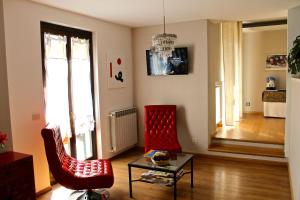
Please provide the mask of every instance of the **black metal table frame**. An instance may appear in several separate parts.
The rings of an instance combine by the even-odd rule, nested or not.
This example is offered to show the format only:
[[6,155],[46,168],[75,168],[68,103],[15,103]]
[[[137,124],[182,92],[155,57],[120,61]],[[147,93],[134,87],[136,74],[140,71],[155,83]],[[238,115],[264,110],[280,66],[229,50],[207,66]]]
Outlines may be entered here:
[[[136,181],[144,182],[146,182],[139,179],[135,180],[132,180],[131,168],[133,167],[142,169],[146,169],[150,170],[159,171],[163,172],[172,173],[173,175],[174,182],[172,186],[173,186],[173,194],[174,200],[176,200],[176,195],[177,189],[176,185],[178,180],[179,181],[182,177],[184,175],[190,173],[191,177],[190,182],[191,180],[191,187],[192,189],[194,185],[193,182],[193,173],[194,175],[193,168],[193,157],[192,157],[188,160],[183,164],[182,163],[182,167],[178,168],[178,170],[174,172],[174,171],[166,169],[160,168],[154,168],[150,166],[141,166],[137,164],[132,163],[128,163],[129,182],[129,194],[130,198],[133,198],[132,191],[132,182],[138,182]],[[187,172],[185,172],[182,176],[176,177],[177,173],[190,161],[191,171]]]

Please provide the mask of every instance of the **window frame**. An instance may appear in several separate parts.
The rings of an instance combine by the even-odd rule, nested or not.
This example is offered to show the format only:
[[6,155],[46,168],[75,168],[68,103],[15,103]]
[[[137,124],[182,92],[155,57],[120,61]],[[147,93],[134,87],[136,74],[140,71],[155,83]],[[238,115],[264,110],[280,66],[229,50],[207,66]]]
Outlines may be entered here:
[[[67,38],[67,43],[66,47],[68,64],[68,74],[70,74],[71,64],[70,66],[71,58],[71,37],[77,37],[83,39],[88,39],[89,41],[90,67],[90,73],[91,89],[93,109],[93,113],[95,121],[95,129],[91,132],[92,142],[92,148],[93,156],[87,159],[97,159],[97,144],[96,128],[95,107],[95,103],[94,80],[94,72],[93,51],[93,47],[92,32],[74,28],[64,26],[41,21],[40,24],[41,45],[42,59],[42,67],[43,83],[43,87],[47,86],[46,85],[45,53],[44,34],[47,33],[66,36]],[[71,136],[70,140],[70,146],[71,156],[76,158],[76,137],[74,129],[74,126],[71,125],[72,138]],[[69,101],[71,101],[71,94],[69,91]],[[70,83],[71,79],[69,77],[68,82]],[[71,102],[69,107],[72,107]],[[72,111],[70,110],[70,116]]]

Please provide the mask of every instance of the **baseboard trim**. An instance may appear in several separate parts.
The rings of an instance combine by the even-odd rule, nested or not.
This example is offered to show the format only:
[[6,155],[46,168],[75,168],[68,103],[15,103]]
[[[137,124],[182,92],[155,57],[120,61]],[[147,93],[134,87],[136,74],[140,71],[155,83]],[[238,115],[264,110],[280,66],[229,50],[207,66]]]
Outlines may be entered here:
[[52,190],[52,187],[50,186],[48,187],[47,187],[37,192],[36,193],[36,197],[38,197]]

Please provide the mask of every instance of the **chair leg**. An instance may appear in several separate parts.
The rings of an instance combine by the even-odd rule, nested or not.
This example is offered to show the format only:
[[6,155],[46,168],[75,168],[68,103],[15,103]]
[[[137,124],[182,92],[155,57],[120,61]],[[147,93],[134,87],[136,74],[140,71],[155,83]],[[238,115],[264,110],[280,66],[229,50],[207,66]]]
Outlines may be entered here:
[[85,190],[76,190],[72,192],[69,197],[69,200],[75,200],[84,195],[87,191]]
[[83,193],[83,194],[78,197],[77,196],[77,200],[100,200],[102,199],[101,194],[98,193],[93,191],[94,190],[89,190]]

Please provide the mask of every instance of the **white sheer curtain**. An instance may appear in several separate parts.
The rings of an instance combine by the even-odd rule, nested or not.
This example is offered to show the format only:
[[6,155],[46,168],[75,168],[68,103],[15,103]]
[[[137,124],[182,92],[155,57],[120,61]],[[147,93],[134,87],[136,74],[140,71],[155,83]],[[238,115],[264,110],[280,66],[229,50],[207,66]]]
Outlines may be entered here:
[[92,98],[91,83],[90,59],[89,50],[89,40],[85,39],[75,38],[71,38],[71,67],[72,87],[71,85],[72,91],[72,99],[73,115],[75,131],[75,135],[88,133],[94,129],[93,104]]
[[[68,68],[68,62],[66,46],[67,42],[66,36],[62,36],[50,34],[44,34],[45,46],[45,87],[46,121],[47,123],[56,124],[60,126],[63,139],[72,137],[71,128],[71,124],[74,125],[75,135],[90,133],[94,128],[93,105],[92,97],[91,84],[90,58],[89,51],[89,40],[76,38],[71,38],[71,64]],[[70,120],[70,106],[72,109],[72,117]],[[71,85],[68,84],[68,78],[71,78]],[[69,99],[69,94],[71,94],[71,99]]]
[[222,43],[222,61],[224,76],[225,100],[225,125],[234,125],[234,122],[239,120],[242,116],[242,55],[241,51],[242,47],[242,26],[241,22],[221,22],[222,39],[221,37]]
[[45,84],[44,91],[45,89],[46,119],[46,123],[56,124],[60,126],[62,136],[63,140],[66,137],[71,137],[71,133],[69,113],[68,87],[68,64],[66,51],[66,47],[67,37],[63,36],[48,34],[44,34],[45,48]]

